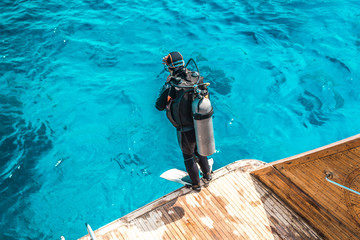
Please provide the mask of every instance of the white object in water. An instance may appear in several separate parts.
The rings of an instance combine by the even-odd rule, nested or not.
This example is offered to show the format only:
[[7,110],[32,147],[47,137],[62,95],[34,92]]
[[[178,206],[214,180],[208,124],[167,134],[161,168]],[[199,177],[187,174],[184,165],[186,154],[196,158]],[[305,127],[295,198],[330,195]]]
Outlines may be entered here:
[[[187,172],[177,169],[170,169],[161,174],[160,177],[170,181],[176,182],[185,185],[191,185],[191,181]],[[210,172],[212,172],[212,167],[214,162],[213,158],[208,159],[208,160],[210,168]],[[199,169],[201,168],[198,165]]]

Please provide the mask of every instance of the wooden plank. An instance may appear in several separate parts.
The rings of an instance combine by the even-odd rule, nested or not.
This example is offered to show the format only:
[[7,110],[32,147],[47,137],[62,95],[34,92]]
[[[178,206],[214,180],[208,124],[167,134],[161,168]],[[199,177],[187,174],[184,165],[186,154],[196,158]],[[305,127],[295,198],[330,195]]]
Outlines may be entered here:
[[183,195],[188,193],[191,192],[191,189],[184,187],[182,187],[152,202],[128,214],[122,217],[121,220],[122,221],[126,223],[131,221],[131,220],[139,217],[146,213],[151,211],[173,200],[178,198]]
[[[163,218],[161,213],[159,209],[156,209],[151,212],[156,216],[157,220],[158,219],[157,221],[161,222],[160,226],[157,227],[161,227],[163,229],[163,233],[162,238],[165,239],[173,239],[173,237],[169,231],[168,232],[168,228],[166,222],[167,222],[166,219]],[[159,224],[160,223],[156,224],[159,225]]]
[[115,230],[114,230],[110,232],[112,233],[111,234],[112,238],[110,239],[117,240],[122,240],[123,238],[121,236],[117,235]]
[[114,229],[113,232],[115,236],[115,239],[122,240],[126,240],[126,238],[124,238],[124,236],[116,229]]
[[179,207],[174,208],[174,209],[180,218],[181,215],[181,221],[185,227],[189,229],[189,236],[195,236],[199,235],[199,232],[197,231],[196,230],[193,225],[194,225],[193,219],[191,219],[189,218],[189,214],[185,209],[186,203],[182,198],[182,200],[177,202]]
[[[310,229],[307,225],[298,224],[302,221],[300,218],[287,208],[283,207],[283,202],[278,199],[274,198],[272,194],[269,194],[269,191],[264,189],[260,182],[256,182],[258,192],[259,191],[263,191],[264,196],[271,199],[271,204],[265,202],[265,209],[267,213],[275,218],[280,223],[278,224],[283,224],[284,229],[290,236],[286,238],[291,238],[300,239],[319,239],[316,237],[311,235],[307,233]],[[271,221],[276,225],[278,222]],[[294,234],[290,234],[293,232],[295,232]],[[273,218],[270,219],[273,220]]]
[[[277,217],[283,223],[287,226],[285,231],[292,231],[292,228],[299,234],[301,235],[300,239],[321,239],[316,232],[314,232],[310,226],[306,223],[305,223],[303,219],[290,209],[274,194],[259,181],[252,177],[253,179],[252,183],[254,184],[256,191],[246,191],[245,194],[254,195],[256,192],[260,194],[261,201],[262,201],[265,207],[265,211],[272,215]],[[264,203],[264,197],[271,199],[269,204],[266,200]]]
[[[158,233],[155,230],[156,228],[152,220],[152,219],[149,214],[150,214],[154,211],[150,211],[152,212],[147,213],[143,215],[142,215],[141,219],[143,220],[143,224],[146,226],[147,230],[154,238],[154,239],[157,238],[159,239]],[[135,238],[133,230],[130,230],[130,234],[131,239],[133,239]]]
[[194,236],[197,237],[200,239],[210,239],[212,238],[210,235],[202,225],[202,223],[200,223],[197,215],[191,210],[193,208],[187,204],[183,204],[183,207],[186,214],[188,214],[191,219],[194,223],[194,228],[197,229],[197,234]]
[[[258,160],[252,159],[244,159],[237,161],[225,166],[225,167],[220,170],[224,170],[222,175],[220,176],[226,175],[234,171],[249,172],[259,168],[262,166],[263,166],[267,163]],[[218,175],[218,171],[216,171],[216,175]]]
[[[225,209],[220,203],[217,197],[212,194],[207,188],[206,191],[206,198],[212,208],[216,209],[219,211],[219,215],[220,219],[218,224],[222,224],[222,226],[227,233],[228,237],[228,239],[234,239],[238,238],[240,233],[237,231],[239,230],[234,227],[233,222],[235,221],[233,217],[227,213]],[[247,236],[245,235],[246,236],[241,236],[243,237]]]
[[194,237],[206,239],[206,238],[203,233],[203,232],[198,230],[195,221],[193,220],[197,218],[196,217],[192,218],[191,212],[187,211],[186,205],[183,201],[178,203],[182,206],[182,210],[181,212],[179,208],[176,208],[175,210],[179,216],[182,215],[183,215],[182,220],[186,226],[188,228],[189,228],[191,236]]
[[[254,185],[250,184],[249,180],[245,178],[247,174],[239,173],[238,172],[237,176],[232,176],[233,178],[244,179],[241,181],[237,181],[236,183],[236,179],[233,179],[234,183],[238,185],[240,188],[247,189],[251,189],[251,191],[245,191],[243,193],[244,199],[246,199],[250,204],[251,205],[246,207],[252,207],[257,213],[259,217],[260,213],[263,219],[263,224],[269,227],[265,229],[267,230],[274,235],[274,232],[269,229],[276,230],[272,228],[271,227],[269,223],[272,222],[274,227],[278,221],[275,217],[277,217],[273,214],[269,214],[264,207],[265,206],[263,201],[264,197],[264,196],[260,200],[260,196],[254,194],[256,190],[255,189]],[[277,226],[277,234],[282,238],[285,233],[285,229],[282,228],[282,226]],[[250,192],[254,193],[253,194],[249,194]]]
[[[146,239],[156,239],[156,235],[152,232],[150,227],[149,227],[145,218],[145,216],[133,220],[133,222],[135,222],[137,226],[139,226],[138,230],[139,230],[138,234]],[[126,228],[125,230],[126,235],[126,239],[132,239],[132,233],[133,229],[129,228]]]
[[226,224],[222,224],[225,222],[226,218],[227,217],[223,216],[221,211],[217,208],[214,205],[207,196],[211,195],[210,194],[209,191],[205,188],[204,187],[200,193],[196,195],[200,200],[203,204],[201,204],[201,206],[205,211],[206,209],[207,216],[209,217],[214,221],[213,225],[215,229],[219,232],[222,237],[223,238],[227,239],[231,239],[231,234],[227,229],[227,228]]
[[105,240],[110,240],[111,235],[110,237],[108,233],[106,233],[104,234],[100,237],[100,239]]
[[[347,225],[354,225],[352,228],[358,228],[353,223],[353,221],[349,219],[349,215],[347,206],[346,206],[344,194],[347,192],[343,189],[330,183],[325,180],[325,170],[329,169],[335,169],[331,171],[333,171],[334,175],[332,180],[344,185],[346,179],[353,170],[342,166],[346,166],[345,162],[339,161],[334,160],[330,162],[328,161],[316,160],[313,164],[306,167],[298,168],[294,169],[290,172],[285,170],[283,171],[289,178],[293,179],[292,181],[309,194],[314,195],[314,200],[327,207],[329,212],[337,212],[339,216],[339,209],[342,213],[338,218],[343,222],[348,222]],[[312,177],[310,178],[308,177],[309,171]],[[308,180],[310,184],[305,184]],[[329,164],[332,167],[328,167]],[[337,207],[335,209],[332,207]],[[298,179],[296,182],[296,178]],[[360,229],[356,231],[360,231]]]
[[[307,231],[306,224],[297,222],[292,215],[277,197],[270,196],[271,192],[263,186],[261,193],[257,184],[262,184],[250,176],[247,172],[264,163],[253,160],[245,160],[227,166],[216,172],[210,185],[199,193],[183,188],[173,192],[111,223],[96,231],[103,239],[185,239],[268,239],[319,239],[311,228],[305,233],[300,231]],[[266,199],[266,206],[260,201]],[[273,169],[267,172],[272,173]]]
[[231,219],[234,219],[224,210],[223,206],[219,205],[218,201],[215,198],[210,191],[207,188],[203,190],[202,196],[206,202],[207,202],[210,208],[210,210],[214,209],[218,210],[213,214],[217,217],[218,221],[216,224],[217,226],[221,226],[225,235],[227,239],[233,239],[237,237],[239,237],[238,236],[234,234],[234,229],[230,228],[232,227]]
[[350,153],[357,159],[359,159],[360,157],[360,145],[359,147],[350,149],[349,150],[344,152],[344,154],[346,154]]
[[113,231],[107,233],[108,240],[117,240],[117,237],[115,236]]
[[176,206],[175,204],[172,209],[169,209],[169,214],[171,211],[171,214],[170,214],[172,218],[180,228],[180,231],[186,239],[191,239],[192,233],[191,229],[189,229],[189,227],[184,221],[185,212],[183,209],[181,202],[181,200],[180,200],[176,202]]
[[[321,207],[320,211],[323,212],[333,220],[331,222],[341,227],[343,231],[347,232],[352,236],[357,236],[360,232],[358,225],[351,218],[344,200],[344,190],[332,185],[325,180],[325,171],[330,171],[334,173],[334,180],[340,183],[344,182],[348,175],[354,168],[359,166],[359,158],[355,153],[359,153],[359,147],[352,145],[350,151],[344,151],[335,153],[321,157],[321,158],[304,161],[300,164],[293,163],[288,165],[274,165],[273,167],[280,171],[284,175],[305,194],[312,197],[313,202],[315,202]],[[269,174],[270,168],[262,171],[263,176],[271,178]],[[320,221],[314,221],[313,224],[318,224]]]
[[[283,170],[283,174],[293,183],[304,192],[309,195],[311,195],[314,200],[315,201],[322,205],[328,203],[337,206],[339,201],[335,200],[341,198],[342,193],[341,189],[339,189],[329,183],[323,178],[323,179],[318,178],[316,172],[310,172],[311,177],[309,177],[309,173],[303,170],[308,169],[304,166],[300,168],[293,168],[291,172]],[[320,164],[314,164],[314,168],[321,168]],[[325,177],[324,172],[323,175]]]
[[127,228],[124,227],[127,225],[122,225],[121,227],[117,228],[117,229],[121,235],[122,235],[124,240],[129,239],[129,238],[126,233]]
[[[264,209],[258,206],[262,206],[254,203],[260,203],[260,199],[258,198],[257,197],[255,201],[251,201],[251,199],[247,198],[245,194],[243,193],[247,190],[253,191],[255,190],[253,186],[252,187],[251,185],[249,189],[244,188],[242,184],[245,182],[248,182],[248,178],[247,180],[245,176],[248,175],[243,173],[238,175],[239,176],[235,178],[234,174],[232,174],[228,176],[229,186],[233,186],[233,188],[241,191],[241,195],[239,192],[239,198],[241,202],[243,202],[244,207],[248,215],[250,220],[254,225],[257,229],[257,231],[265,237],[269,234],[275,235],[270,230],[269,220]],[[267,226],[269,227],[264,227]]]
[[166,225],[169,232],[169,236],[173,236],[172,240],[173,239],[184,239],[182,235],[176,225],[171,219],[168,215],[166,210],[162,207],[161,207],[157,210],[161,213],[164,223],[166,220]]
[[162,221],[165,226],[165,228],[164,229],[168,239],[176,239],[177,237],[176,232],[175,234],[173,233],[174,231],[171,224],[168,223],[170,223],[162,213],[160,208],[162,208],[163,207],[159,207],[158,209],[152,211],[158,216],[158,218],[162,220]]
[[177,233],[175,229],[177,229],[176,225],[174,224],[172,219],[168,216],[167,211],[167,209],[174,205],[175,204],[175,200],[172,201],[152,211],[158,212],[157,213],[161,218],[163,222],[167,227],[168,231],[170,237],[179,239],[180,237]]
[[[206,229],[211,232],[213,236],[216,236],[216,239],[223,238],[224,238],[224,234],[223,229],[219,223],[218,223],[217,219],[214,214],[212,214],[209,210],[202,207],[198,210],[204,214],[198,219],[206,226]],[[202,206],[204,206],[203,204]]]
[[177,235],[177,238],[175,239],[180,239],[185,240],[185,238],[183,234],[180,229],[179,225],[176,222],[172,216],[170,216],[169,212],[168,203],[166,206],[159,208],[164,217],[166,218],[169,223],[168,225],[171,225],[173,229],[172,233]]
[[[330,168],[333,166],[327,166],[327,171],[336,173],[338,171],[342,171],[342,173],[348,173],[354,170],[355,169],[360,168],[360,157],[356,156],[354,153],[350,152],[344,152],[344,153],[331,156],[327,160],[333,164],[336,164],[336,168]],[[337,175],[333,176],[336,177],[336,176]]]
[[182,220],[182,216],[177,214],[176,210],[174,209],[180,207],[181,209],[181,205],[179,202],[180,198],[176,203],[172,208],[173,209],[168,209],[168,212],[170,216],[176,224],[178,227],[180,231],[185,239],[190,239],[191,232],[188,228],[184,223]]
[[[263,207],[262,202],[259,196],[250,195],[245,193],[254,192],[255,190],[254,185],[251,185],[249,181],[246,177],[247,173],[240,173],[229,175],[229,181],[234,184],[235,187],[242,190],[241,198],[244,203],[249,203],[245,205],[245,209],[251,209],[252,214],[250,216],[261,221],[259,225],[265,226],[259,231],[267,234],[271,234],[276,237],[283,239],[286,234],[285,229],[283,229],[281,225],[276,226],[277,221],[274,215],[267,215],[267,213]],[[273,225],[277,228],[271,228],[270,222],[273,222]],[[249,190],[251,191],[245,191],[245,189]],[[273,231],[276,230],[276,232]]]
[[279,197],[293,209],[308,220],[312,225],[314,227],[330,239],[335,239],[334,236],[343,236],[346,238],[351,239],[351,235],[348,233],[344,233],[342,228],[340,227],[341,223],[337,222],[337,220],[333,218],[333,216],[328,214],[326,210],[309,196],[302,191],[287,178],[275,169],[272,166],[273,172],[267,176],[260,176],[260,180],[268,187],[272,189]]
[[253,171],[252,173],[259,176],[266,174],[267,168],[271,166],[277,166],[278,169],[291,167],[294,165],[300,165],[304,163],[312,160],[321,158],[349,150],[360,146],[360,134],[334,143],[303,153],[287,158],[267,164]]
[[230,203],[227,197],[223,193],[219,191],[219,186],[213,186],[216,185],[212,183],[212,184],[209,185],[208,189],[215,197],[216,195],[216,200],[220,202],[218,203],[221,204],[231,220],[232,220],[232,224],[233,226],[238,228],[238,231],[242,230],[241,231],[240,233],[244,240],[245,239],[256,239],[256,237],[250,227],[246,225],[244,221],[238,212],[235,211],[233,207]]
[[[302,188],[303,191],[312,196],[314,196],[314,200],[322,206],[326,211],[328,215],[332,215],[334,219],[336,219],[340,226],[350,232],[351,234],[356,236],[360,232],[360,228],[358,227],[358,223],[354,222],[351,215],[348,211],[343,195],[346,190],[340,188],[336,186],[326,182],[326,180],[319,178],[317,174],[313,174],[311,178],[306,177],[306,172],[304,172],[300,169],[302,173],[295,176],[300,180],[307,181],[311,188]],[[336,200],[333,198],[339,196]],[[291,176],[290,174],[287,176]],[[323,181],[323,183],[320,182]]]
[[235,215],[238,215],[239,218],[244,220],[245,222],[249,227],[249,229],[253,235],[251,238],[260,239],[266,239],[266,235],[261,231],[258,230],[259,223],[259,219],[255,219],[254,217],[254,213],[249,209],[239,203],[244,203],[245,200],[240,198],[239,194],[234,194],[231,190],[235,187],[233,186],[229,186],[229,181],[224,178],[222,178],[217,181],[217,184],[220,184],[219,192],[229,200],[229,205],[227,206],[231,206],[234,210],[233,210]]
[[187,195],[186,198],[186,202],[190,205],[193,212],[197,217],[202,227],[208,231],[214,239],[220,239],[221,237],[221,236],[216,229],[212,228],[211,228],[200,219],[208,217],[207,213],[203,210],[200,203],[196,201],[197,200],[193,197],[196,195]]
[[[234,173],[234,174],[229,175],[227,180],[230,182],[228,183],[233,185],[233,187],[237,189],[237,191],[241,191],[241,193],[239,192],[239,196],[244,205],[245,209],[251,209],[253,214],[251,214],[251,216],[259,218],[259,219],[264,226],[268,225],[268,223],[266,213],[263,208],[258,208],[258,203],[261,203],[259,196],[257,196],[252,199],[251,199],[249,194],[246,194],[246,192],[251,192],[255,191],[254,186],[251,186],[245,176],[247,174],[241,173],[237,173],[239,174]],[[249,190],[251,191],[245,191],[245,189]],[[268,228],[264,231],[269,230]]]
[[[163,225],[165,224],[160,224],[159,221],[158,215],[155,213],[156,209],[155,209],[147,214],[150,214],[145,216],[147,216],[147,218],[146,219],[148,223],[148,227],[149,227],[151,232],[155,234],[154,235],[159,239],[164,237],[163,236],[165,233],[165,231],[163,231]],[[162,223],[162,220],[161,222]]]
[[223,205],[223,208],[229,217],[228,218],[233,221],[232,222],[234,226],[238,226],[239,230],[241,229],[243,234],[244,234],[250,239],[255,237],[255,236],[252,229],[247,225],[246,224],[240,213],[236,211],[231,203],[234,200],[229,198],[224,192],[228,190],[218,181],[215,182],[217,183],[213,183],[208,187],[208,191],[212,193],[212,195],[216,196],[216,200],[221,204]]

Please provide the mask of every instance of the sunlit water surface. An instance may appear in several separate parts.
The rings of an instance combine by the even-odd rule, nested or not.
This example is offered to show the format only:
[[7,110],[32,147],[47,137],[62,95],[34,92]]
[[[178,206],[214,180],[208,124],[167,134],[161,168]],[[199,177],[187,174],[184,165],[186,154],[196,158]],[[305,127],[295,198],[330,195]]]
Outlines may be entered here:
[[359,59],[360,49],[360,4],[358,0],[318,0],[216,1],[194,0],[185,2],[173,1],[131,1],[91,0],[39,1],[2,0],[0,6],[0,239],[59,239],[63,234],[67,239],[75,239],[86,234],[84,223],[88,222],[96,229],[181,186],[158,177],[169,168],[184,169],[181,153],[177,144],[175,131],[162,112],[158,112],[154,106],[159,90],[166,77],[161,64],[162,57],[171,51],[180,51],[186,59],[195,59],[205,80],[210,82],[211,98],[215,109],[214,122],[217,153],[213,155],[216,169],[239,159],[252,158],[269,162],[310,150],[359,133],[360,129],[359,85],[360,81]]

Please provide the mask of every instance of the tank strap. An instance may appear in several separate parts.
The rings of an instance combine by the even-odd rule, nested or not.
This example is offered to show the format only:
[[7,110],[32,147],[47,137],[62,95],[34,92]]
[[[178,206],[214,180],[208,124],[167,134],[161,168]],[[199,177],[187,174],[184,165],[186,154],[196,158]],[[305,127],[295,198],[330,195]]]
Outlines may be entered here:
[[186,127],[179,127],[178,126],[177,131],[182,132],[187,132],[195,129],[194,128],[193,126],[188,126]]
[[209,118],[213,115],[214,112],[212,107],[211,110],[209,113],[205,114],[194,113],[193,116],[194,119],[197,120],[201,120]]

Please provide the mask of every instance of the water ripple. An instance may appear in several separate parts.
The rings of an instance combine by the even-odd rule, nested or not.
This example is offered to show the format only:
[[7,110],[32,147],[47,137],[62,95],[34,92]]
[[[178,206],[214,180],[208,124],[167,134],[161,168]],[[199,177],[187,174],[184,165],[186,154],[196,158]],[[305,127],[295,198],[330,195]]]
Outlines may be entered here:
[[[184,167],[177,144],[172,133],[173,129],[164,116],[154,108],[158,90],[166,78],[161,61],[162,57],[170,51],[181,51],[186,60],[193,57],[197,62],[201,73],[210,84],[211,98],[215,109],[214,122],[218,152],[214,156],[218,167],[241,158],[255,158],[271,161],[311,149],[359,132],[358,89],[360,77],[357,59],[360,52],[359,4],[356,0],[298,1],[214,1],[194,0],[189,2],[153,1],[78,0],[52,1],[3,0],[0,4],[0,184],[1,239],[57,239],[62,235],[74,240],[84,234],[83,223],[91,219],[95,229],[116,218],[179,187],[162,181],[157,176],[167,168]],[[152,191],[145,189],[150,183]],[[295,138],[298,144],[290,144]]]

